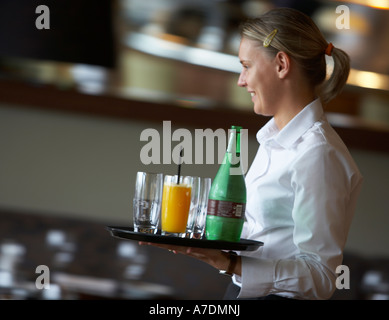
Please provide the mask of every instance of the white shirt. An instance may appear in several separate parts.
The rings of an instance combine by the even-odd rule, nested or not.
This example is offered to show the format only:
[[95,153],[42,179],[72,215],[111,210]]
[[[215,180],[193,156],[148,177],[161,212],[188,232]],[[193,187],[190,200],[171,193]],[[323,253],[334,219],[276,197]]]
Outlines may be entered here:
[[343,142],[327,121],[322,108],[321,101],[317,99],[308,105],[280,131],[272,118],[256,135],[260,146],[246,177],[247,203],[242,238],[264,241],[264,246],[253,252],[242,252],[242,276],[233,276],[233,282],[241,287],[239,298],[257,297],[272,294],[300,299],[329,299],[335,289],[336,267],[342,264],[343,252],[362,182],[362,176]]

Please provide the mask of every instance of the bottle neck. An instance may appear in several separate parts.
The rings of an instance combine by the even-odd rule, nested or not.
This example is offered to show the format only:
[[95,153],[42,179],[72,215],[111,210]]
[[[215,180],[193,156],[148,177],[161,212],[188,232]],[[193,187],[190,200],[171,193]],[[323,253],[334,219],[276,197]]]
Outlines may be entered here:
[[240,130],[237,130],[233,128],[229,130],[229,132],[230,136],[226,154],[225,155],[224,163],[228,163],[231,168],[230,170],[230,174],[236,175],[237,174],[242,174],[242,171],[240,159]]
[[230,135],[227,150],[227,152],[230,153],[236,154],[238,157],[240,154],[240,131],[239,131],[235,129],[230,129],[229,132]]

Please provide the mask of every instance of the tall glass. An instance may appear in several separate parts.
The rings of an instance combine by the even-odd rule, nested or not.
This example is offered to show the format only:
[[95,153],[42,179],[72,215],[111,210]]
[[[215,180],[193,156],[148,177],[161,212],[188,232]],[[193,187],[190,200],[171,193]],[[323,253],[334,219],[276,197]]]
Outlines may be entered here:
[[193,181],[193,177],[187,176],[181,176],[178,182],[178,175],[165,175],[164,182],[162,199],[161,220],[161,233],[162,235],[182,237],[185,235],[188,217],[191,201],[191,197]]
[[135,186],[135,191],[133,199],[133,217],[134,231],[154,234],[157,232],[159,223],[161,208],[163,180],[163,174],[159,173],[137,172]]
[[197,217],[197,212],[200,198],[201,186],[201,178],[199,177],[193,177],[192,189],[191,198],[191,202],[188,217],[186,229],[185,237],[190,238],[192,238],[194,227],[195,221]]
[[204,233],[205,229],[207,210],[209,192],[211,187],[211,178],[207,177],[200,177],[200,191],[198,204],[197,208],[197,212],[194,221],[193,232],[191,238],[199,239],[203,238]]

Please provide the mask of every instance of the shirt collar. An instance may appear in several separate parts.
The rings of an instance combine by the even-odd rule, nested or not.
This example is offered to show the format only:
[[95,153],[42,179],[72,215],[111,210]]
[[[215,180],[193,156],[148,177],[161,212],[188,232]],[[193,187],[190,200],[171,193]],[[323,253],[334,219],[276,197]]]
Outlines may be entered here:
[[275,123],[274,118],[271,118],[257,133],[256,137],[258,142],[261,143],[264,141],[268,140],[272,137],[276,135],[279,131],[279,130]]
[[259,143],[272,138],[280,145],[285,148],[291,147],[294,142],[299,138],[317,121],[322,117],[324,113],[320,99],[317,99],[312,102],[306,106],[281,130],[278,129],[273,118],[264,126],[257,132],[257,139]]

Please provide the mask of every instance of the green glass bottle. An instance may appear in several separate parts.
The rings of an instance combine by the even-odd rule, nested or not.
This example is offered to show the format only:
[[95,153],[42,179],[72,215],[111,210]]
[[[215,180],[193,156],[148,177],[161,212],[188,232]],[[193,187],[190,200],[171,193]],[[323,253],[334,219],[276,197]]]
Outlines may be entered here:
[[243,170],[240,159],[240,137],[242,126],[231,126],[230,135],[227,150],[225,154],[223,162],[220,166],[211,186],[208,203],[205,233],[207,240],[220,240],[238,242],[240,239],[243,226],[246,203],[246,188]]

